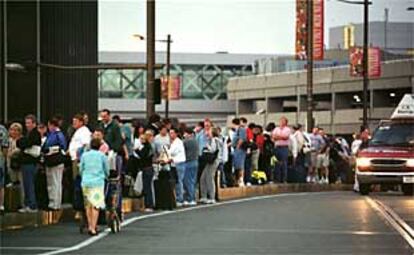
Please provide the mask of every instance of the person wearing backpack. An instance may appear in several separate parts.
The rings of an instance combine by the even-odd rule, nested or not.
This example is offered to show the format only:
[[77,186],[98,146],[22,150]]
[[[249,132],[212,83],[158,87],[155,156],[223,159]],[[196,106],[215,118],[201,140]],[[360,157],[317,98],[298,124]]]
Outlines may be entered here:
[[214,178],[220,162],[222,155],[222,143],[219,138],[219,132],[217,128],[212,128],[208,134],[209,138],[209,142],[203,150],[203,156],[206,162],[206,164],[200,179],[200,183],[201,197],[200,202],[208,204],[215,204],[215,183]]

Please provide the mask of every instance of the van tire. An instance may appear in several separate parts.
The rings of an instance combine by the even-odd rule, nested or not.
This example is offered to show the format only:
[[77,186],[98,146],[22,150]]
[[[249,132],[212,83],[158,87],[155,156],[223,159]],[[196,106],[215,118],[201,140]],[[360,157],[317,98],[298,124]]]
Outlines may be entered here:
[[361,184],[360,182],[359,186],[359,190],[360,194],[366,196],[367,194],[368,196],[370,191],[371,185],[369,184]]
[[414,194],[414,184],[403,184],[402,186],[402,190],[405,196],[413,196]]

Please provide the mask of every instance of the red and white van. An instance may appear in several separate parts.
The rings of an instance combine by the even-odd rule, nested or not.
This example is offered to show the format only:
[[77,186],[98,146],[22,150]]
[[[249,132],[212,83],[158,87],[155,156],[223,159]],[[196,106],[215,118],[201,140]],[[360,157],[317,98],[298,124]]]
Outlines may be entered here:
[[372,184],[400,184],[405,195],[414,195],[414,95],[405,95],[392,115],[390,120],[382,121],[376,130],[375,130],[367,148],[363,149],[358,153],[356,174],[359,185],[359,190],[362,195],[367,195],[370,191]]

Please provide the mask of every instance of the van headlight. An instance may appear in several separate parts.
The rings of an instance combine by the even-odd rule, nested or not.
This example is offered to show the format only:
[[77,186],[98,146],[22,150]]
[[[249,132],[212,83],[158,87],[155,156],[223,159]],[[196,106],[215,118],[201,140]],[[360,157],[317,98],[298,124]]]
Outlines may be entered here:
[[360,167],[362,168],[366,168],[370,166],[371,164],[371,159],[369,158],[360,157],[362,158],[357,158],[356,161],[357,167],[360,168]]
[[406,166],[410,168],[414,168],[414,158],[410,159],[409,158],[406,162]]

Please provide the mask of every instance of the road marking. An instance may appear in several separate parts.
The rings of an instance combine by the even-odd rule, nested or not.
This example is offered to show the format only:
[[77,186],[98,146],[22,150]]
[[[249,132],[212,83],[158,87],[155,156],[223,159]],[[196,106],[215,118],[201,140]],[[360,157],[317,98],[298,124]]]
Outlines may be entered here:
[[62,247],[0,247],[0,250],[30,250],[47,251],[54,250],[65,249]]
[[[280,197],[291,196],[296,196],[312,194],[318,195],[319,194],[327,194],[327,192],[302,192],[298,193],[289,193],[269,195],[254,197],[240,199],[221,202],[216,204],[202,205],[194,207],[189,207],[176,210],[172,211],[166,211],[145,215],[138,216],[125,220],[120,226],[125,227],[137,221],[138,221],[150,218],[179,213],[207,208],[215,207],[225,205],[234,204],[251,201]],[[76,251],[86,247],[96,242],[105,237],[110,233],[110,229],[108,228],[99,234],[99,235],[91,237],[73,246],[49,252],[38,254],[41,255],[54,255],[59,254]],[[335,192],[329,192],[329,194],[333,194]]]
[[397,235],[397,233],[382,232],[370,231],[361,231],[343,230],[345,231],[338,230],[334,230],[312,229],[264,229],[242,228],[218,228],[214,230],[229,232],[243,232],[266,233],[275,233],[298,234],[313,234],[330,235],[334,234],[335,235],[361,235],[365,236],[382,235]]
[[414,230],[403,220],[390,208],[379,201],[370,197],[366,197],[366,200],[371,207],[387,222],[402,236],[413,250],[414,250]]

